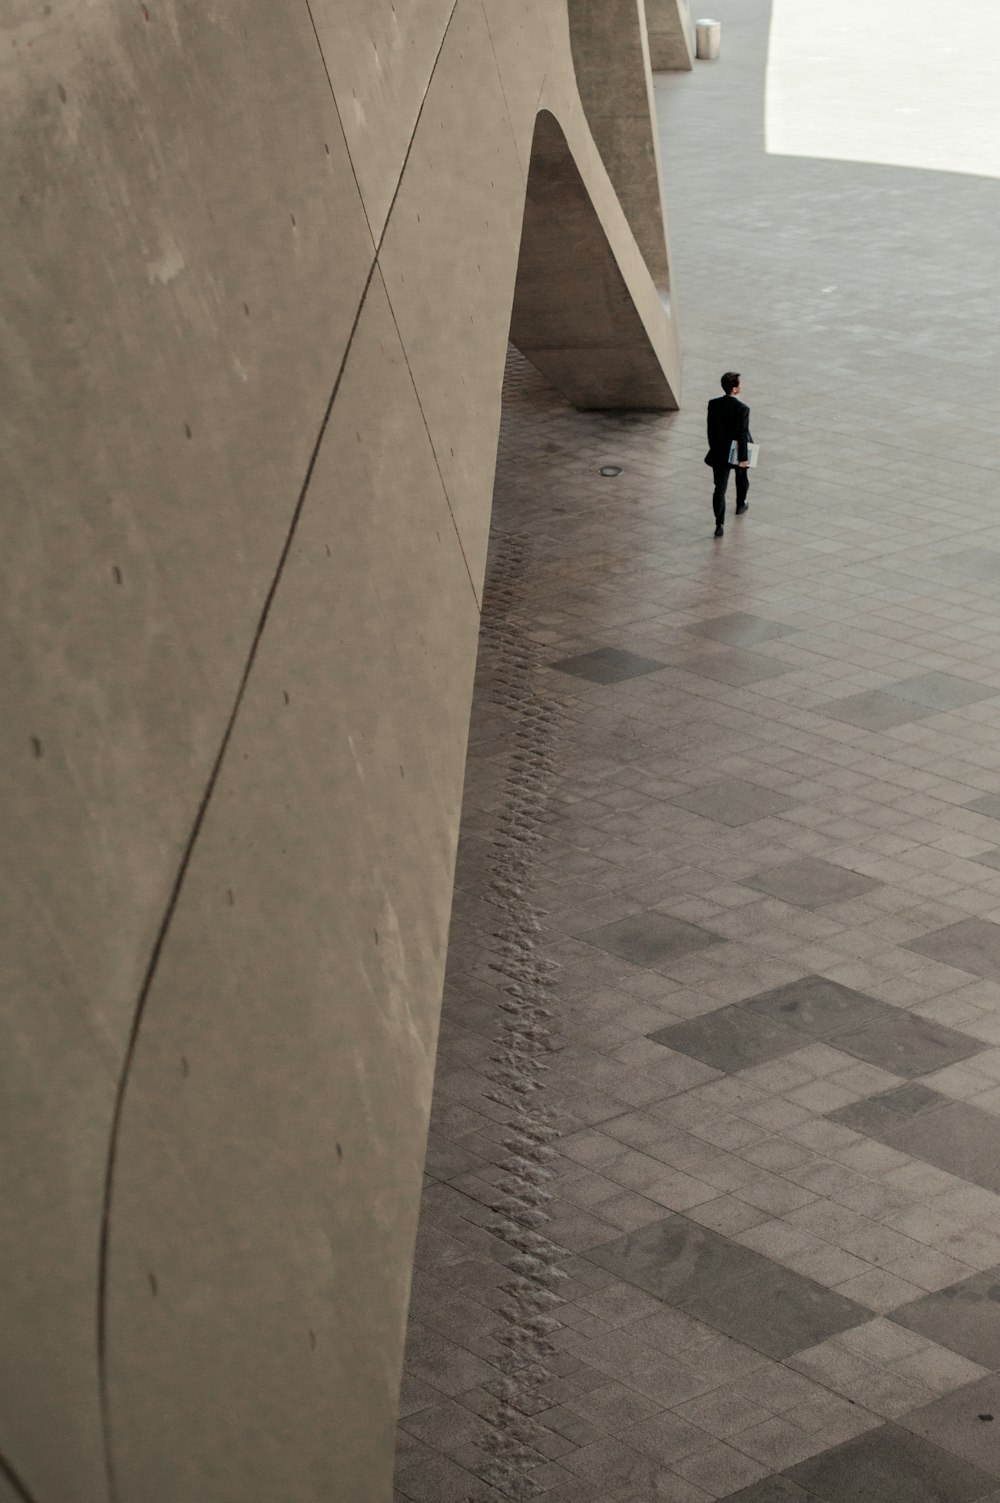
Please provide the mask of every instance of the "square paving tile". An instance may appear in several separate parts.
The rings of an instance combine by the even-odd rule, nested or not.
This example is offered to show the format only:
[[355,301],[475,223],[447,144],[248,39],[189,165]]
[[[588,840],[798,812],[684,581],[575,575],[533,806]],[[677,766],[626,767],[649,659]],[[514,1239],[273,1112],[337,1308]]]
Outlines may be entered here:
[[691,664],[687,671],[735,687],[744,687],[792,672],[797,665],[737,647],[733,647],[727,651],[698,657],[696,664]]
[[732,1073],[753,1065],[769,1062],[803,1047],[803,1032],[770,1018],[756,1015],[737,1003],[697,1018],[666,1026],[647,1036],[654,1041],[679,1051],[715,1068]]
[[971,583],[980,582],[985,583],[1000,582],[1000,554],[987,549],[961,550],[943,557],[939,561],[941,566],[962,580]]
[[685,630],[693,634],[732,645],[743,645],[778,639],[794,632],[796,628],[748,613],[737,611],[687,626]]
[[993,793],[982,796],[962,806],[967,809],[1000,820],[1000,794]]
[[821,1503],[817,1494],[805,1491],[783,1476],[778,1475],[764,1480],[727,1497],[723,1503]]
[[[995,1192],[1000,1192],[1000,1119],[966,1102],[945,1100],[942,1105],[927,1109],[910,1118],[902,1118],[894,1112],[883,1121],[878,1115],[880,1107],[884,1112],[884,1098],[875,1098],[869,1102],[856,1104],[829,1114],[830,1119],[864,1132],[889,1146]],[[876,1109],[868,1113],[858,1109],[866,1107]]]
[[997,696],[998,690],[946,672],[929,672],[900,681],[884,690],[891,695],[935,710],[945,711]]
[[895,1017],[859,1031],[837,1036],[837,1048],[902,1077],[918,1077],[981,1052],[984,1046],[981,1041],[914,1014],[897,1012]]
[[824,1039],[846,1032],[873,1026],[899,1017],[898,1009],[820,975],[809,975],[748,999],[738,1005],[759,1015],[798,1029],[813,1038]]
[[549,668],[601,684],[614,684],[666,668],[665,663],[613,647],[605,647],[587,653],[569,657],[550,663]]
[[786,1470],[785,1476],[807,1490],[811,1490],[827,1503],[971,1503],[987,1497],[996,1487],[995,1477],[897,1425],[887,1425],[857,1437]]
[[785,902],[812,909],[834,902],[842,902],[862,895],[881,885],[874,879],[818,858],[806,857],[799,860],[761,872],[744,880],[743,884]]
[[[891,1320],[925,1336],[975,1362],[992,1369],[1000,1369],[1000,1267],[979,1273],[894,1310]],[[1000,1435],[1000,1412],[995,1421]]]
[[775,1359],[870,1320],[869,1310],[682,1216],[674,1216],[591,1251],[588,1258],[623,1281],[632,1283],[726,1335]]
[[949,925],[906,943],[903,947],[924,955],[936,961],[990,980],[1000,980],[1000,925],[979,918],[969,918]]
[[817,713],[876,732],[889,729],[921,719],[934,714],[933,710],[876,690],[871,690],[815,705],[814,709]]
[[905,1085],[863,1101],[859,1101],[829,1114],[830,1119],[857,1131],[884,1141],[885,1136],[903,1127],[908,1120],[924,1112],[944,1106],[951,1098],[915,1082]]
[[981,853],[972,858],[975,862],[994,869],[1000,869],[1000,845],[987,851]]
[[840,1294],[766,1258],[763,1267],[739,1283],[713,1289],[684,1306],[687,1313],[757,1351],[778,1360],[861,1323],[871,1311]]
[[679,1215],[672,1215],[656,1223],[643,1227],[589,1253],[589,1260],[671,1305],[681,1305],[708,1290],[739,1282],[761,1268],[767,1260],[757,1253]]
[[793,806],[792,801],[768,789],[735,778],[701,788],[689,794],[669,800],[670,803],[727,826],[738,827],[781,812]]
[[1000,1375],[991,1375],[934,1401],[898,1421],[902,1427],[929,1442],[942,1446],[992,1475],[991,1487],[996,1490],[1000,1469]]
[[656,910],[648,910],[586,931],[581,937],[586,943],[642,966],[653,966],[668,960],[675,960],[695,951],[723,942],[722,937],[686,921],[671,917]]
[[638,1452],[618,1439],[606,1438],[562,1458],[561,1464],[600,1488],[599,1498],[654,1498],[668,1496],[661,1490],[671,1479],[653,1459]]
[[668,1466],[676,1460],[706,1448],[707,1441],[706,1432],[673,1412],[662,1412],[634,1425],[623,1433],[621,1437],[626,1444],[634,1447],[663,1465]]

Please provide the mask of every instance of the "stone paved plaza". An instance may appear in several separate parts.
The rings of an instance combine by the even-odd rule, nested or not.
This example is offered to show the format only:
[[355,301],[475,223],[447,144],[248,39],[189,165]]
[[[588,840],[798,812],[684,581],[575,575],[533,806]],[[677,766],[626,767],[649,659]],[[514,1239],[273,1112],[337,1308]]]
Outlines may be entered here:
[[[493,566],[487,594],[421,1230],[417,1249],[398,1448],[397,1499],[420,1503],[541,1497],[551,1503],[849,1503],[969,1503],[1000,1499],[1000,459],[991,435],[998,298],[992,246],[1000,188],[991,178],[764,154],[767,0],[722,0],[723,59],[656,83],[685,361],[685,409],[674,416],[576,414],[512,354],[498,462]],[[747,512],[714,541],[703,410],[725,368],[741,369],[761,456]]]

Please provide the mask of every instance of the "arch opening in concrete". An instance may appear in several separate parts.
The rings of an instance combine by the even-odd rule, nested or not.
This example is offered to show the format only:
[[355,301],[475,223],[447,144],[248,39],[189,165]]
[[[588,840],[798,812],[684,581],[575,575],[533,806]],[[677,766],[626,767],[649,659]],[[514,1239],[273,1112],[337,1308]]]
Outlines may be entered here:
[[511,341],[567,399],[580,409],[675,409],[678,404],[669,373],[676,357],[669,338],[673,330],[661,320],[656,340],[657,320],[642,315],[643,291],[648,304],[655,295],[653,287],[630,288],[620,261],[614,254],[599,215],[559,123],[552,113],[543,109],[537,118],[532,146],[511,321]]

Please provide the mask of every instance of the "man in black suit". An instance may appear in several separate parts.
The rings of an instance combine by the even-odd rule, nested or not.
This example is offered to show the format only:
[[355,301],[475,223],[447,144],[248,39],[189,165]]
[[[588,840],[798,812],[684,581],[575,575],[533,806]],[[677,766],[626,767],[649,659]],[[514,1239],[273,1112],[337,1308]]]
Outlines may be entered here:
[[[740,373],[726,372],[720,379],[725,395],[709,401],[707,411],[707,425],[709,450],[704,462],[713,468],[714,480],[713,507],[716,523],[715,538],[724,536],[725,502],[730,468],[736,468],[736,515],[744,514],[748,507],[747,496],[749,487],[748,464],[748,444],[752,441],[749,429],[749,407],[737,399],[742,387]],[[735,439],[738,445],[736,463],[731,466],[730,459],[731,445]]]

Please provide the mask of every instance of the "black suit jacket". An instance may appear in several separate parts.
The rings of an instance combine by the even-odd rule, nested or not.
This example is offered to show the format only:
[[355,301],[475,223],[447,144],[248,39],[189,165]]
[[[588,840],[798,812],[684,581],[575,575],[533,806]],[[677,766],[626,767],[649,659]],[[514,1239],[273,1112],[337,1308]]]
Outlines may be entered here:
[[729,463],[730,448],[733,440],[738,440],[738,461],[745,461],[748,457],[748,443],[752,441],[749,426],[750,409],[747,405],[730,395],[724,395],[709,401],[707,411],[707,432],[709,447],[704,463],[713,466],[723,466]]

